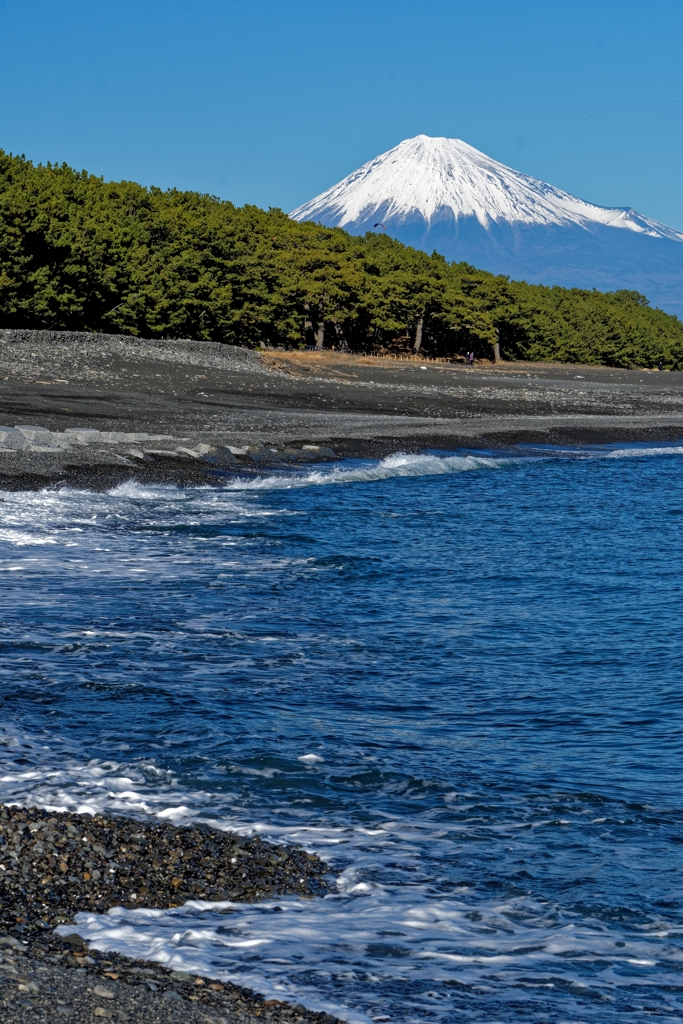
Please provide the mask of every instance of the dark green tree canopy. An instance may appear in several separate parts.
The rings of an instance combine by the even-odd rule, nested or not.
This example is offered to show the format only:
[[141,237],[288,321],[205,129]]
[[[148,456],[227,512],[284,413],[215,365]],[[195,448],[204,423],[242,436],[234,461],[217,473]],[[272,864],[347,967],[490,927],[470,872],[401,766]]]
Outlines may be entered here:
[[64,165],[34,166],[29,160],[0,152],[0,322],[1,326],[117,332],[150,337],[189,337],[248,345],[301,346],[324,321],[327,345],[343,339],[352,349],[382,352],[411,348],[419,322],[423,325],[422,352],[449,357],[471,351],[490,358],[497,340],[504,358],[594,363],[618,366],[654,366],[660,360],[670,368],[683,368],[683,325],[677,318],[650,307],[645,296],[624,290],[611,293],[529,285],[412,249],[384,235],[355,236],[312,223],[296,223],[280,210],[239,207],[209,195],[144,187],[132,182],[111,183]]

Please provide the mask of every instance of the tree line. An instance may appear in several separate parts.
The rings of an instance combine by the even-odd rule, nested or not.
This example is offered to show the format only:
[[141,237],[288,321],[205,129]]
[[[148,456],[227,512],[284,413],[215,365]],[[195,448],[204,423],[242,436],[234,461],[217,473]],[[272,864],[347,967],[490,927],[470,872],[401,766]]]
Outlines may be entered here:
[[428,355],[454,357],[472,351],[479,357],[592,363],[624,367],[658,365],[683,369],[683,325],[676,317],[650,307],[646,298],[635,291],[603,292],[529,285],[407,247],[386,235],[352,236],[341,229],[291,221],[281,210],[239,207],[210,195],[145,187],[132,182],[111,182],[65,165],[38,165],[0,150],[0,324],[5,327],[81,330],[164,338],[189,337],[249,346],[326,346],[379,353],[419,350]]

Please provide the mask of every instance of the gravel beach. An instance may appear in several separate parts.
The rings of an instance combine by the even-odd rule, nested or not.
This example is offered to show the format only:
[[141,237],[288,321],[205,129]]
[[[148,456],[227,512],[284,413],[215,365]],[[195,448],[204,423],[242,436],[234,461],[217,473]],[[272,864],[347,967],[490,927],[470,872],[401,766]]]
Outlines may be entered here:
[[520,443],[597,443],[625,440],[674,440],[683,436],[683,373],[535,364],[465,365],[373,358],[329,352],[255,352],[210,342],[152,341],[118,336],[42,331],[0,331],[0,488],[26,490],[60,482],[105,490],[127,479],[185,484],[220,484],[225,475],[255,473],[338,457],[382,457],[398,450],[504,447]]
[[175,827],[167,823],[53,812],[0,805],[0,1018],[7,1022],[55,1020],[90,1021],[96,1016],[132,1021],[308,1021],[324,1024],[334,1018],[263,998],[244,989],[110,953],[90,949],[71,926],[78,911],[104,912],[113,906],[162,908],[180,905],[189,899],[246,902],[288,893],[308,897],[328,892],[325,863],[303,851],[218,831],[205,826]]

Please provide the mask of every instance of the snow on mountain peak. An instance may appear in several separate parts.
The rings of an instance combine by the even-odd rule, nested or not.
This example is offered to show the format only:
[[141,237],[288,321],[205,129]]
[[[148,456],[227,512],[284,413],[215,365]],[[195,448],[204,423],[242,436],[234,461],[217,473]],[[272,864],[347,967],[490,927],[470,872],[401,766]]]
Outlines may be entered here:
[[446,218],[474,217],[487,231],[492,224],[511,223],[534,225],[575,225],[586,228],[593,224],[622,228],[656,237],[683,241],[683,233],[637,213],[633,209],[598,207],[496,161],[461,140],[417,135],[370,161],[325,192],[290,213],[294,220],[311,220],[342,227],[366,224],[375,219],[400,223],[419,216],[428,224]]

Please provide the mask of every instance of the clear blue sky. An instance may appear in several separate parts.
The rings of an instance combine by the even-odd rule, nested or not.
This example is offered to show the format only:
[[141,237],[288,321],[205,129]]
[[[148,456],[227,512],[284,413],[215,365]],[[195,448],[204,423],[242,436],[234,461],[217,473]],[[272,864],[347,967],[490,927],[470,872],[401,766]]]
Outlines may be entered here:
[[210,192],[235,201],[290,209],[325,189],[369,158],[418,133],[461,138],[495,158],[599,204],[628,205],[683,230],[683,2],[598,0],[560,3],[511,0],[339,0],[0,0],[0,147],[38,161],[63,161],[106,177]]

